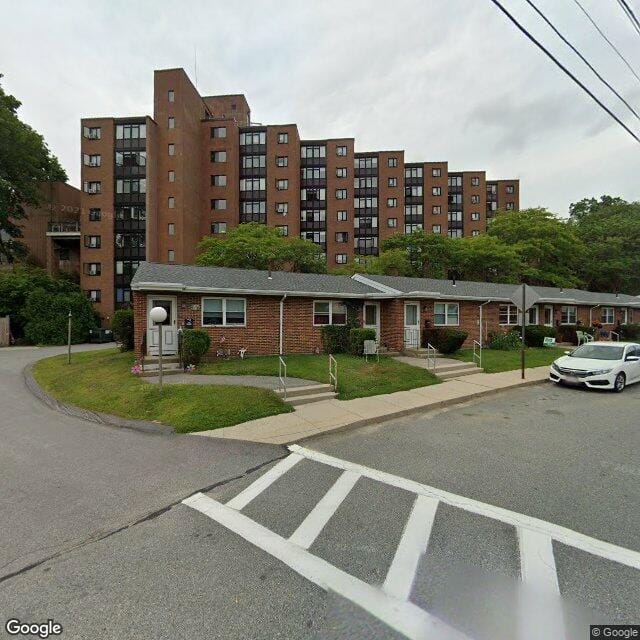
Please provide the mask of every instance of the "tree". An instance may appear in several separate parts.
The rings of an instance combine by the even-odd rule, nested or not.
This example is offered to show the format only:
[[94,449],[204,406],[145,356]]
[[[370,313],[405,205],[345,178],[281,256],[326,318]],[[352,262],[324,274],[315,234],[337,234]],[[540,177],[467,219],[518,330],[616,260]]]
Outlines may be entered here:
[[522,270],[522,263],[519,253],[515,248],[492,236],[484,235],[476,237],[465,237],[457,239],[452,245],[454,262],[456,269],[457,276],[461,279],[473,281],[515,283],[519,281]]
[[37,207],[42,201],[41,183],[49,181],[64,181],[67,177],[59,162],[49,151],[42,136],[18,118],[17,111],[21,104],[14,96],[5,93],[0,85],[0,261],[13,262],[15,258],[25,254],[25,247],[17,239],[23,236],[17,222],[26,217],[25,206]]
[[577,287],[583,284],[580,271],[585,259],[585,248],[573,225],[556,217],[544,208],[534,208],[511,212],[499,212],[489,225],[487,233],[491,237],[495,238],[516,251],[521,261],[521,276],[527,279],[530,284],[552,286]]
[[402,249],[391,249],[382,252],[379,256],[374,258],[367,266],[366,273],[375,274],[399,276],[413,276],[413,268],[406,251]]
[[282,236],[278,230],[259,223],[247,223],[232,229],[223,237],[205,237],[199,244],[200,254],[195,261],[201,266],[218,266],[265,270],[269,269],[278,270],[287,268],[298,272],[324,272],[326,268],[324,256],[321,248],[314,243],[301,238],[289,238]]
[[629,204],[621,198],[607,195],[602,195],[598,201],[596,198],[585,198],[575,203],[571,203],[569,207],[569,213],[571,218],[576,221],[580,221],[583,217],[600,210],[608,208],[615,205]]
[[428,234],[421,230],[416,230],[409,235],[395,235],[385,240],[382,247],[384,252],[399,249],[405,252],[411,266],[411,273],[414,277],[437,278],[446,278],[452,265],[452,239],[435,234]]

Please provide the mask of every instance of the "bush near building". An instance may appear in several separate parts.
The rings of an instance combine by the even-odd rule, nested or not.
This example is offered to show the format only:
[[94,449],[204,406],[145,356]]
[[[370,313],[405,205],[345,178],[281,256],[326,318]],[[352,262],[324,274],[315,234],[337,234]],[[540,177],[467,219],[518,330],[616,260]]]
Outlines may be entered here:
[[112,328],[116,341],[120,343],[120,351],[129,351],[134,349],[134,317],[133,310],[128,309],[126,310],[118,310],[114,313],[114,317],[112,323]]
[[441,353],[445,354],[449,354],[459,350],[468,336],[469,333],[449,328],[429,328],[424,330],[424,345],[431,344]]
[[628,340],[633,341],[640,340],[640,323],[633,324],[626,324],[620,325],[619,330],[620,336],[622,340]]
[[349,332],[349,354],[356,356],[362,356],[364,352],[364,340],[376,340],[376,332],[374,329],[360,328],[352,328]]
[[202,358],[208,351],[210,347],[211,341],[209,334],[203,330],[186,329],[182,332],[181,345],[181,358],[183,365],[196,365],[200,364]]

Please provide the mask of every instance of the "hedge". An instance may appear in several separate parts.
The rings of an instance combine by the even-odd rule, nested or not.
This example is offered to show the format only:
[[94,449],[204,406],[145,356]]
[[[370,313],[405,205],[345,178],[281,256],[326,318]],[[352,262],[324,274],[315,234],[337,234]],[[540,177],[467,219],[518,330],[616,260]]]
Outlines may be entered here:
[[349,333],[350,329],[349,326],[343,325],[324,325],[321,330],[321,335],[324,352],[333,354],[336,353],[346,353],[349,349]]
[[[556,331],[555,327],[536,325],[525,326],[525,345],[529,347],[544,347],[544,337],[556,337]],[[521,337],[521,326],[516,326],[513,330]]]
[[619,330],[620,335],[621,339],[626,340],[640,340],[640,323],[636,323],[634,324],[624,324],[620,325]]
[[489,348],[494,350],[511,351],[520,349],[522,342],[520,333],[514,330],[510,330],[505,332],[489,332]]
[[426,328],[423,333],[423,345],[431,344],[440,352],[444,354],[452,353],[460,349],[468,336],[469,333],[449,328]]
[[120,351],[129,351],[134,349],[134,315],[133,310],[125,309],[115,311],[112,323],[112,328],[116,341],[120,342]]
[[364,352],[364,340],[376,340],[376,332],[374,329],[356,328],[352,328],[349,332],[349,353],[356,356],[361,356]]
[[211,342],[209,334],[203,330],[186,329],[182,332],[181,343],[181,354],[182,364],[186,365],[190,364],[195,365],[199,364],[202,358],[209,350]]

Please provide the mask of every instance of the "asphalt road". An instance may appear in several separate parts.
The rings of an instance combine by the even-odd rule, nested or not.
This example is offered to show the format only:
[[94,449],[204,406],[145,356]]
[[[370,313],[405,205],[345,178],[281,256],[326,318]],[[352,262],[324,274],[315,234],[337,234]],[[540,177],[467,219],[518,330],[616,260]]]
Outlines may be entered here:
[[[557,603],[540,602],[519,590],[521,570],[515,526],[441,501],[434,512],[427,551],[416,564],[416,577],[399,620],[383,612],[388,599],[365,612],[372,601],[368,585],[385,585],[415,508],[415,496],[405,479],[547,521],[625,548],[640,551],[640,485],[639,434],[640,384],[619,395],[592,393],[544,385],[506,392],[462,406],[330,435],[303,443],[306,448],[394,475],[401,486],[363,476],[353,478],[334,505],[321,504],[345,478],[342,469],[304,457],[251,499],[241,498],[285,464],[279,459],[245,475],[246,470],[283,456],[283,449],[206,438],[150,436],[87,423],[54,413],[27,395],[17,372],[32,355],[26,353],[0,361],[0,488],[2,564],[13,562],[0,571],[0,617],[39,622],[51,617],[64,625],[63,639],[165,639],[377,638],[385,640],[412,636],[399,630],[403,624],[439,621],[434,638],[458,637],[457,632],[478,639],[515,639],[516,611],[534,616],[529,637],[556,637],[543,627]],[[552,543],[568,638],[588,638],[588,623],[640,623],[640,571],[563,544]],[[324,524],[294,553],[287,537],[300,538],[299,524],[314,519]],[[201,499],[215,510],[207,514],[179,500],[216,483]],[[230,500],[241,501],[242,509],[225,506]],[[24,565],[54,555],[30,569]]]

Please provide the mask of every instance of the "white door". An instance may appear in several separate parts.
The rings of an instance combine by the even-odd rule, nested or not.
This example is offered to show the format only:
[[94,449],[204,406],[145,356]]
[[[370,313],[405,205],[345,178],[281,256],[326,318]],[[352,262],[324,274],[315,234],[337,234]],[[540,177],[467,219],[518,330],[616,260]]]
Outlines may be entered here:
[[[149,355],[158,355],[159,348],[159,329],[162,328],[162,349],[163,355],[175,355],[178,350],[177,317],[177,299],[172,296],[148,296],[147,321],[149,327],[147,331],[147,351]],[[150,326],[151,321],[149,317],[149,313],[153,307],[163,307],[167,312],[167,318],[161,326]]]
[[376,340],[380,339],[380,302],[365,302],[363,312],[363,328],[370,329],[374,329],[376,333]]
[[411,348],[416,349],[420,347],[420,319],[419,304],[407,302],[404,307],[404,342],[405,348]]

